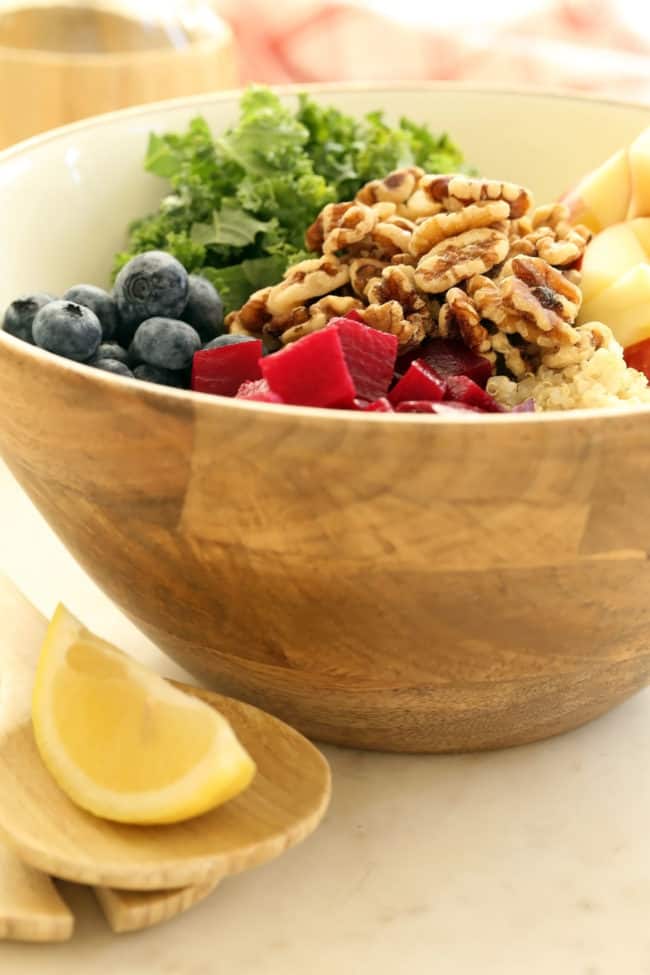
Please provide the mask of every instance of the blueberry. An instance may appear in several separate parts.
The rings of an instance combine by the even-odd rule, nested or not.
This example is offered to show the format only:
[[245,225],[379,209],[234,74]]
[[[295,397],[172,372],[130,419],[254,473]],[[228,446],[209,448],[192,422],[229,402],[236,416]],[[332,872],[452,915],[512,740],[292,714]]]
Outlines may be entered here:
[[193,274],[189,276],[189,286],[187,302],[182,316],[183,320],[195,328],[202,340],[206,341],[223,332],[224,328],[224,311],[222,299],[212,284],[206,278]]
[[161,368],[147,364],[141,364],[135,368],[134,373],[135,378],[139,380],[173,387],[184,388],[188,387],[188,374],[186,370],[172,370]]
[[109,342],[100,344],[90,364],[95,365],[99,359],[109,359],[116,360],[123,363],[128,363],[128,353],[122,346],[114,342]]
[[115,334],[119,319],[119,315],[116,302],[112,295],[100,288],[90,284],[78,284],[69,289],[64,293],[63,298],[88,308],[95,313],[101,324],[104,341],[110,340]]
[[191,363],[194,355],[201,347],[201,342],[198,334],[191,326],[184,322],[164,317],[153,317],[140,324],[135,333],[130,354],[139,361],[166,369],[176,370],[188,367]]
[[107,358],[95,359],[88,364],[98,369],[126,377],[133,378],[134,374],[124,362],[115,359]]
[[181,316],[187,301],[189,284],[187,273],[179,261],[169,254],[161,251],[150,251],[135,256],[122,268],[116,279],[113,292],[123,324],[126,328],[135,326],[152,317],[162,317],[177,318]]
[[34,344],[32,329],[34,319],[39,310],[48,303],[55,300],[54,296],[47,293],[36,292],[22,295],[13,301],[6,310],[4,322],[4,330],[22,340]]
[[45,305],[38,311],[33,324],[33,334],[36,345],[53,353],[84,363],[94,355],[101,341],[102,331],[99,319],[91,310],[76,303],[64,300],[54,300]]
[[254,337],[238,334],[226,334],[213,339],[203,345],[203,350],[210,349],[219,348],[244,342],[255,341]]

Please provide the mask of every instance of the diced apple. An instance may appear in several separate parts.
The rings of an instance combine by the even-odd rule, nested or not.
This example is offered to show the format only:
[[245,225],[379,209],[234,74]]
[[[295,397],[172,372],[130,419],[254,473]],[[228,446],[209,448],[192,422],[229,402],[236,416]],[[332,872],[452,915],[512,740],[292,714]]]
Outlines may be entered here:
[[[587,246],[583,260],[581,286],[584,303],[588,302],[633,267],[648,260],[647,250],[650,250],[650,218],[626,223],[617,223],[597,234]],[[642,240],[647,234],[648,248],[643,247]],[[644,224],[643,228],[635,228],[636,224]]]
[[628,219],[636,217],[650,215],[650,127],[647,127],[631,144],[628,151],[628,161],[631,183],[631,193],[627,215]]
[[[621,149],[599,167],[586,175],[577,185],[561,199],[569,207],[572,222],[584,224],[596,233],[609,226],[626,219],[630,205],[632,190],[632,182],[626,149]],[[650,207],[646,212],[650,214]]]
[[583,305],[578,320],[578,324],[590,321],[599,321],[609,326],[617,340],[624,348],[642,341],[650,336],[650,264],[640,263],[626,272],[616,281]]

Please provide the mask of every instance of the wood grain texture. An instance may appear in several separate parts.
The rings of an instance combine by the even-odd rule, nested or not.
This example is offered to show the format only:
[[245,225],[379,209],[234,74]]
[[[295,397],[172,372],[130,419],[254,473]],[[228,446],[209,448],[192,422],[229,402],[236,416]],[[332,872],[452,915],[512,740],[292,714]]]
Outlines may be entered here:
[[176,890],[154,891],[130,891],[98,886],[94,887],[95,894],[108,923],[114,933],[125,933],[139,931],[159,924],[185,912],[211,894],[219,882],[215,881],[198,886],[185,887]]
[[208,702],[228,718],[240,740],[256,762],[258,772],[248,790],[215,810],[185,822],[167,826],[129,826],[101,820],[79,808],[60,790],[40,759],[31,726],[31,686],[44,623],[42,618],[4,577],[0,576],[0,649],[2,664],[0,720],[0,830],[22,861],[48,874],[81,883],[138,891],[174,889],[189,886],[213,886],[220,878],[267,862],[307,837],[317,827],[328,805],[331,787],[329,766],[319,751],[297,732],[258,709],[210,692],[177,684],[187,692]]
[[21,862],[11,848],[0,841],[0,940],[13,940],[35,942],[56,942],[68,940],[74,931],[74,918],[48,876]]
[[615,415],[486,417],[461,420],[351,415],[259,406],[126,383],[46,355],[0,334],[0,404],[4,405],[0,450],[38,507],[91,576],[163,650],[214,687],[266,708],[312,737],[345,745],[407,751],[449,751],[514,745],[568,730],[600,714],[645,685],[650,677],[649,625],[650,547],[650,414],[643,408]]
[[[13,92],[11,98],[3,99],[0,108],[0,148],[39,132],[83,118],[129,106],[174,97],[233,87],[238,79],[234,40],[229,26],[215,18],[215,33],[197,39],[184,48],[134,51],[125,49],[123,37],[104,37],[105,43],[113,51],[102,53],[75,53],[27,49],[25,37],[21,47],[0,46],[0,90]],[[95,16],[101,20],[101,11]]]

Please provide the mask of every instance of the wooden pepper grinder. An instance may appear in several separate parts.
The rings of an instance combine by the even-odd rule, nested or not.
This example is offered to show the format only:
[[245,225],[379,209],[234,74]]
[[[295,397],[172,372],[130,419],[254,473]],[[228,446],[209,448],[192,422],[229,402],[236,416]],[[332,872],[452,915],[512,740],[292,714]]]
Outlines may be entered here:
[[0,148],[49,128],[131,105],[236,86],[237,72],[233,37],[229,27],[208,4],[197,0],[58,0],[0,0]]

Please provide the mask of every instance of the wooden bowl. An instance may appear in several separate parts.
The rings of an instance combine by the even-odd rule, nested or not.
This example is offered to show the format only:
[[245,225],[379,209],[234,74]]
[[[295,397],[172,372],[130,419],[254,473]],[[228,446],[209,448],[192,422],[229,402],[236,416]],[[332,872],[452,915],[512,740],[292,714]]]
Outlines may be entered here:
[[[368,748],[421,752],[489,748],[526,742],[576,727],[626,698],[649,681],[650,410],[611,411],[444,419],[410,416],[358,415],[234,402],[131,382],[64,361],[0,333],[0,448],[9,465],[50,524],[96,581],[161,648],[211,685],[270,710],[316,739]],[[218,96],[117,114],[37,139],[0,156],[2,300],[34,287],[59,291],[79,280],[105,281],[125,224],[159,197],[162,186],[141,173],[140,161],[149,129],[179,128],[199,110],[219,129],[235,114],[233,98]],[[650,110],[599,101],[429,86],[425,88],[330,90],[324,96],[356,113],[383,104],[392,116],[405,112],[451,131],[483,173],[526,182],[548,199],[650,122]],[[516,147],[499,136],[517,131]],[[548,132],[553,131],[556,151],[548,152]]]

